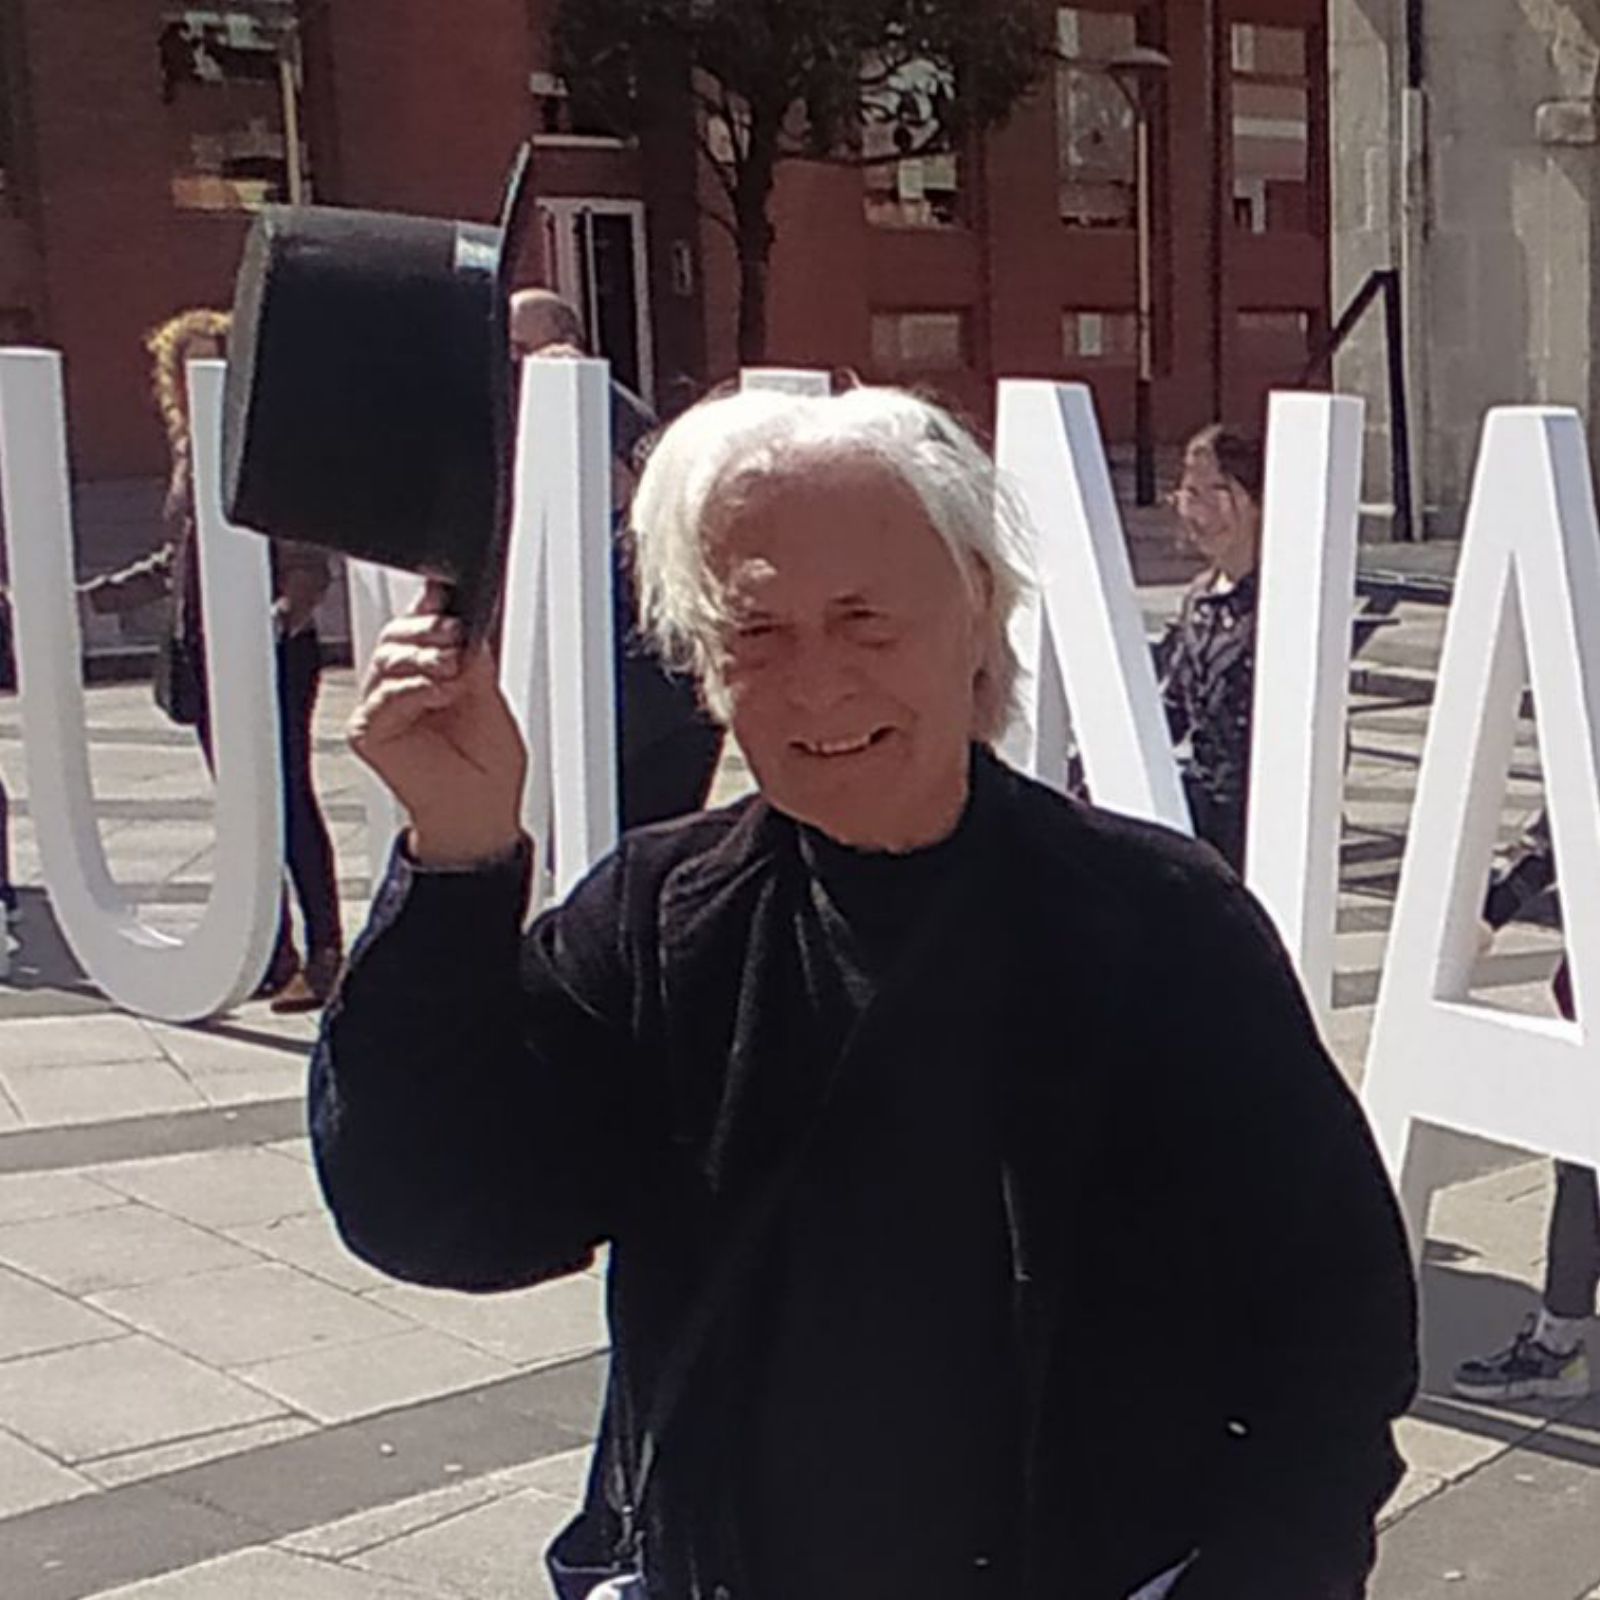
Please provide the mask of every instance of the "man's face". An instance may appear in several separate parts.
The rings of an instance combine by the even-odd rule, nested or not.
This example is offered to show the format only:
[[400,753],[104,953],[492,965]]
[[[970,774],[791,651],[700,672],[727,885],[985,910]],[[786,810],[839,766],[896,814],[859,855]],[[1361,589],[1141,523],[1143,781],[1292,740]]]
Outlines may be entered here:
[[849,846],[904,851],[939,840],[956,824],[965,798],[983,628],[972,593],[913,492],[883,466],[862,457],[834,456],[796,462],[737,484],[707,527],[708,557],[732,609],[719,652],[731,726],[767,799],[779,809]]
[[1213,558],[1241,533],[1248,498],[1241,487],[1223,473],[1212,452],[1206,449],[1194,449],[1186,455],[1182,478],[1172,498],[1187,540],[1203,555]]

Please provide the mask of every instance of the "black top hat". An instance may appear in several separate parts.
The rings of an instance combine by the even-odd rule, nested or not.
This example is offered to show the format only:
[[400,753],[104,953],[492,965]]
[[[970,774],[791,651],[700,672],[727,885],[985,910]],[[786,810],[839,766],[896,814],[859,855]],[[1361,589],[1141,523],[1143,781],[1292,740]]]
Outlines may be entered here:
[[237,282],[224,413],[224,499],[229,520],[242,527],[445,579],[455,588],[454,608],[475,633],[487,627],[498,598],[510,521],[513,378],[506,327],[510,284],[531,210],[530,148],[524,147],[516,160],[499,226],[330,208],[268,207],[249,234]]

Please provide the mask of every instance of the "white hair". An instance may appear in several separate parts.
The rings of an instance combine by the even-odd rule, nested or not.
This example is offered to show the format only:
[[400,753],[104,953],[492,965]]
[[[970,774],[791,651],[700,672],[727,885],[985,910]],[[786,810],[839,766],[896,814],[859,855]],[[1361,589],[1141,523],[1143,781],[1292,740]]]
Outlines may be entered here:
[[650,455],[632,504],[635,574],[643,628],[669,663],[695,673],[709,709],[725,721],[727,708],[718,641],[729,618],[725,600],[706,560],[705,533],[721,501],[741,480],[782,470],[798,461],[855,456],[881,463],[913,493],[958,566],[975,606],[983,610],[984,652],[975,687],[975,738],[990,745],[998,740],[1012,717],[1020,668],[1009,638],[1010,617],[1031,586],[1030,539],[1020,502],[1003,484],[989,455],[951,414],[919,396],[887,387],[859,387],[835,396],[800,396],[767,391],[740,392],[700,403],[666,429]]

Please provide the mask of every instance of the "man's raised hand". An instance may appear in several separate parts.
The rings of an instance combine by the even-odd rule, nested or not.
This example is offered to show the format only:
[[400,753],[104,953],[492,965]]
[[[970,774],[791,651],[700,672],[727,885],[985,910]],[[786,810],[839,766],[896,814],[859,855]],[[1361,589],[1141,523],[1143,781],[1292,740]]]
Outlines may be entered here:
[[520,812],[527,757],[521,734],[500,691],[494,659],[483,645],[466,647],[461,623],[444,614],[445,589],[431,583],[414,611],[388,624],[380,635],[348,733],[353,750],[393,791],[410,818],[412,854],[425,866],[469,866],[510,851],[520,838]]

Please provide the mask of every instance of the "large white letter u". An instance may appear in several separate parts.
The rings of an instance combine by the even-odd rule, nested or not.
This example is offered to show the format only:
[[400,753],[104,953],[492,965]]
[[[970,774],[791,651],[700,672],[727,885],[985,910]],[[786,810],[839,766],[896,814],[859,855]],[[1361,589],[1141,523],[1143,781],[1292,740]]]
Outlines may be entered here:
[[265,967],[274,940],[281,889],[281,811],[267,544],[225,525],[217,496],[222,368],[220,361],[190,366],[195,491],[217,779],[215,877],[201,923],[182,941],[149,926],[111,877],[97,824],[89,766],[79,628],[73,590],[72,537],[61,360],[54,351],[0,350],[0,482],[12,593],[29,800],[46,884],[63,934],[89,979],[127,1010],[170,1021],[194,1021],[226,1009],[251,992]]

